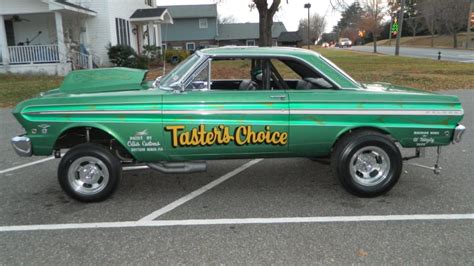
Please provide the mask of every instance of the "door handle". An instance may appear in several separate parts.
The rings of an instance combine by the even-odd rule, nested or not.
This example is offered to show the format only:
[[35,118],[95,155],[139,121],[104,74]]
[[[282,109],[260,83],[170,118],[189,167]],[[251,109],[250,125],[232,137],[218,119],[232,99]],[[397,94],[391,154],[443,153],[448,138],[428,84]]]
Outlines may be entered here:
[[269,97],[271,98],[275,98],[283,100],[284,99],[288,96],[285,95],[273,95]]

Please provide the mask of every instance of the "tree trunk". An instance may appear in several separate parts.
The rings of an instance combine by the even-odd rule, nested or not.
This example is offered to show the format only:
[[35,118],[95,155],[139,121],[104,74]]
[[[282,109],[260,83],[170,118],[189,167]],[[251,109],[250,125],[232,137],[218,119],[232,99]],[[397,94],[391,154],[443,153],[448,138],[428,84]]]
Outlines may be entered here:
[[279,6],[280,6],[281,0],[273,0],[272,5],[268,9],[267,0],[253,0],[257,9],[259,13],[259,46],[272,46],[272,33],[273,17],[277,11]]
[[434,40],[435,36],[434,38],[435,30],[434,19],[433,17],[431,24],[431,28],[430,33],[431,31],[431,46],[433,49],[434,45]]
[[266,9],[262,10],[259,10],[259,46],[263,47],[264,46],[268,46],[268,39],[267,41],[268,35],[268,28],[267,24],[268,18],[268,10]]
[[374,33],[373,36],[373,42],[374,46],[373,44],[373,49],[374,53],[377,53],[377,37]]
[[453,35],[453,46],[454,48],[458,48],[458,45],[457,32],[454,32]]

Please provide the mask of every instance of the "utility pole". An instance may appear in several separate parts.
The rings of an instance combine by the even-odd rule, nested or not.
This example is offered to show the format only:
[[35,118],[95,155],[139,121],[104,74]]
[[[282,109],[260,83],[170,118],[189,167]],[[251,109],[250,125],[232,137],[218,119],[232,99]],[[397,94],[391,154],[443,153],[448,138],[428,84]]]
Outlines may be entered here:
[[397,56],[399,55],[400,45],[400,41],[403,29],[404,12],[405,6],[405,0],[401,0],[398,22],[399,24],[399,28],[397,34],[395,51],[395,55]]
[[310,3],[306,3],[303,7],[308,9],[308,26],[307,24],[308,28],[308,39],[307,41],[308,49],[310,49],[310,11],[311,5]]
[[393,21],[393,17],[391,13],[390,15],[390,21],[389,34],[389,38],[388,45],[391,46],[392,34]]
[[468,50],[471,46],[472,38],[473,38],[472,33],[472,28],[474,28],[474,0],[470,0],[470,5],[468,18],[467,31],[467,38],[466,47]]

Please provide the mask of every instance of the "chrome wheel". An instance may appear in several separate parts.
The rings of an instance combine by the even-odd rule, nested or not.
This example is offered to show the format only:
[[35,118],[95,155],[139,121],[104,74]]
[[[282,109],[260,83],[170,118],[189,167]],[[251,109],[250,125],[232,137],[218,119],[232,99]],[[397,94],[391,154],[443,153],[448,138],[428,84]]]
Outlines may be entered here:
[[355,152],[350,161],[350,173],[355,182],[361,185],[366,186],[374,186],[381,183],[388,177],[390,169],[390,159],[387,153],[382,149],[378,147],[374,146],[367,146],[369,147],[364,147]]
[[87,157],[81,157],[72,162],[70,166],[67,174],[69,183],[72,189],[77,192],[81,194],[87,195],[91,195],[96,194],[103,190],[107,185],[109,181],[109,172],[104,162],[99,159],[95,157],[85,156]]

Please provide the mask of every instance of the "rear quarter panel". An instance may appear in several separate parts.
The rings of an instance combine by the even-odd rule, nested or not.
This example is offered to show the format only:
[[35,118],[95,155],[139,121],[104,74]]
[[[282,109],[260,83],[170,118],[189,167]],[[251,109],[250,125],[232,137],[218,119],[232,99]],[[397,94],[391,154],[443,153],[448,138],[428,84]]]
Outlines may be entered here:
[[381,92],[365,91],[361,89],[344,89],[342,90],[329,90],[295,91],[289,93],[290,101],[290,148],[292,153],[310,156],[324,156],[329,154],[332,147],[339,137],[348,131],[360,128],[372,128],[389,134],[404,147],[420,147],[446,145],[452,140],[454,129],[463,116],[462,108],[457,97],[433,94],[410,92]]

